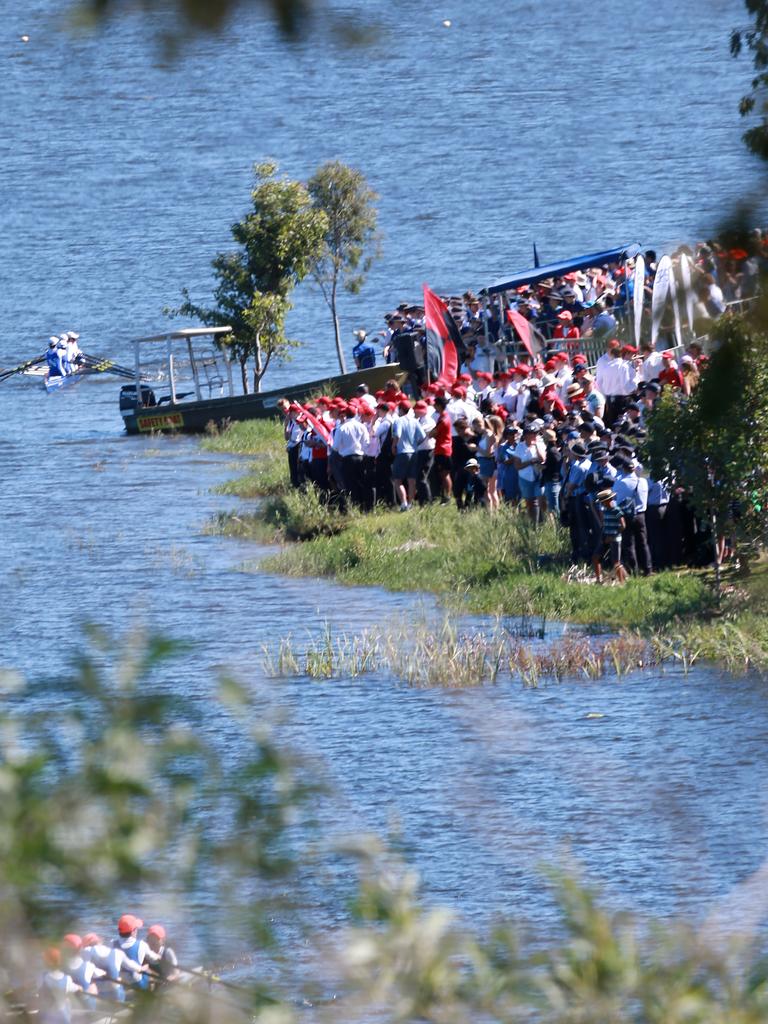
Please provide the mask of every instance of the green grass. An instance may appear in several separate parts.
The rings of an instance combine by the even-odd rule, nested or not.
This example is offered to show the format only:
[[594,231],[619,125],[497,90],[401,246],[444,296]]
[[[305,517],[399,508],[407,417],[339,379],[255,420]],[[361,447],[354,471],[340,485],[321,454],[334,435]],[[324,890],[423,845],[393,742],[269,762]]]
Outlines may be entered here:
[[284,455],[283,425],[278,418],[256,419],[233,423],[223,430],[210,432],[202,441],[202,447],[210,451],[243,455],[255,455],[268,454],[274,451]]
[[252,498],[283,493],[289,490],[289,478],[282,423],[276,419],[252,420],[234,423],[222,431],[209,434],[202,442],[203,448],[214,452],[253,456],[253,462],[245,475],[225,483],[218,489],[219,493],[229,494],[244,498]]
[[433,506],[410,513],[384,512],[350,518],[337,534],[316,537],[284,548],[261,564],[266,570],[297,576],[328,576],[349,584],[378,585],[391,590],[429,590],[470,611],[494,614],[539,615],[581,623],[598,623],[610,627],[658,627],[673,619],[708,610],[713,604],[711,590],[700,575],[686,571],[663,573],[649,579],[633,578],[623,587],[595,586],[568,580],[564,575],[567,568],[567,539],[563,531],[550,523],[535,531],[517,510],[507,509],[492,517],[483,510],[461,514],[452,506]]

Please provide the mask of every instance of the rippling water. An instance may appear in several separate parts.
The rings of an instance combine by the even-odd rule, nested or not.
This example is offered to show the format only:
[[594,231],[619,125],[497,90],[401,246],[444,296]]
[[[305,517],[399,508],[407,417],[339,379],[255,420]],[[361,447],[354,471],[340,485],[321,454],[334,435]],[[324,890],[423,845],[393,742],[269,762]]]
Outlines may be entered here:
[[[528,263],[534,238],[544,259],[632,240],[661,244],[706,233],[758,175],[742,151],[735,111],[748,71],[727,58],[727,31],[742,18],[740,3],[682,1],[670,12],[640,4],[600,18],[539,4],[511,3],[492,16],[474,0],[449,8],[402,0],[382,12],[367,2],[383,33],[372,49],[347,51],[328,38],[287,52],[257,15],[247,15],[220,38],[195,41],[175,67],[163,66],[140,21],[128,17],[104,36],[71,38],[56,27],[53,0],[35,0],[6,14],[0,56],[4,62],[0,175],[3,203],[0,365],[11,365],[43,349],[48,333],[76,326],[86,350],[127,358],[126,339],[154,331],[184,283],[205,298],[211,255],[227,243],[227,226],[243,209],[252,161],[274,154],[291,175],[307,175],[320,160],[336,156],[360,165],[380,194],[385,254],[359,299],[344,299],[343,330],[365,324],[427,282],[448,290],[476,286]],[[201,452],[196,440],[125,438],[117,410],[117,384],[97,381],[49,399],[28,379],[0,385],[1,659],[37,677],[61,672],[80,645],[81,623],[93,620],[123,634],[138,620],[194,641],[194,653],[167,683],[186,701],[207,704],[216,667],[229,666],[289,712],[288,736],[297,747],[321,759],[337,788],[330,825],[333,832],[398,829],[433,898],[446,901],[476,921],[498,910],[519,913],[538,927],[553,914],[539,868],[570,856],[604,885],[612,902],[647,913],[704,915],[762,864],[767,840],[764,805],[768,716],[763,683],[698,668],[690,677],[644,673],[621,682],[571,683],[531,692],[510,684],[468,692],[409,690],[384,677],[344,683],[263,683],[260,648],[280,633],[318,633],[326,621],[349,632],[434,612],[428,599],[238,572],[254,549],[204,534],[206,519],[231,503],[211,489],[238,470],[231,460]],[[316,295],[301,290],[291,330],[309,342],[293,375],[333,367],[328,321]],[[321,925],[343,920],[342,878],[308,886]],[[184,911],[196,926],[204,921],[214,896],[204,890]]]

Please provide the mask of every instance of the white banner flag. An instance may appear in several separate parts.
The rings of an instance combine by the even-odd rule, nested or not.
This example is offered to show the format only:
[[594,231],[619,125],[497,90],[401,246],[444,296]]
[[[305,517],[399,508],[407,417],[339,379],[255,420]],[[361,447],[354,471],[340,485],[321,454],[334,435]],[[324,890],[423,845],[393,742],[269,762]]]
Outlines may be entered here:
[[655,348],[658,337],[659,331],[670,290],[670,279],[672,268],[671,258],[665,254],[658,262],[654,283],[652,297],[652,319],[651,342]]
[[677,295],[677,286],[675,274],[674,265],[672,265],[669,277],[669,291],[672,304],[674,317],[676,346],[681,348],[683,343],[682,339],[681,320],[679,305]]
[[694,333],[694,297],[691,280],[691,264],[689,256],[684,252],[680,258],[680,271],[686,307],[686,314],[689,328],[692,334]]
[[645,260],[643,255],[639,254],[635,259],[633,302],[635,345],[639,346],[641,339],[642,318],[644,299],[645,273]]

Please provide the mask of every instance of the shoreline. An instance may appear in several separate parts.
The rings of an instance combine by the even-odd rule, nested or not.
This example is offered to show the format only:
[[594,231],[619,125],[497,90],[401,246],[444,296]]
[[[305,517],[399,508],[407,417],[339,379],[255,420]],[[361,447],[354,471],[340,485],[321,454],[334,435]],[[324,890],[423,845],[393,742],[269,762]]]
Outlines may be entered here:
[[701,659],[719,664],[731,671],[768,670],[768,561],[755,562],[747,575],[731,566],[722,568],[725,594],[721,609],[716,608],[713,568],[668,570],[649,577],[631,577],[622,587],[588,582],[588,574],[569,574],[566,532],[551,520],[534,529],[516,509],[504,508],[492,516],[484,508],[460,513],[453,504],[423,506],[405,514],[387,509],[343,515],[319,502],[313,493],[297,492],[290,487],[280,422],[273,420],[237,424],[202,441],[204,449],[254,458],[248,473],[225,483],[221,492],[261,502],[256,510],[220,515],[212,527],[221,534],[282,545],[280,551],[264,559],[259,566],[270,572],[298,577],[329,578],[343,584],[380,586],[391,591],[421,591],[436,595],[449,613],[455,610],[492,616],[537,616],[657,639],[690,661]]

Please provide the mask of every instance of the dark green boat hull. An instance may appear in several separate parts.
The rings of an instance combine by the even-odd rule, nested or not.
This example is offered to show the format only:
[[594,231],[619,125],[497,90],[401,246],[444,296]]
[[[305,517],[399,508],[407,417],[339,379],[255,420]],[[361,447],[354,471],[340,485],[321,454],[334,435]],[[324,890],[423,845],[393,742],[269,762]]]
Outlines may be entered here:
[[278,416],[277,402],[282,398],[303,403],[310,396],[324,393],[349,398],[354,397],[360,384],[365,383],[371,393],[382,389],[386,380],[395,379],[402,384],[406,376],[396,363],[320,379],[258,394],[215,398],[199,401],[184,401],[171,404],[163,402],[155,406],[122,411],[126,430],[128,434],[150,433],[158,431],[174,431],[201,433],[214,427],[220,428],[231,422]]

